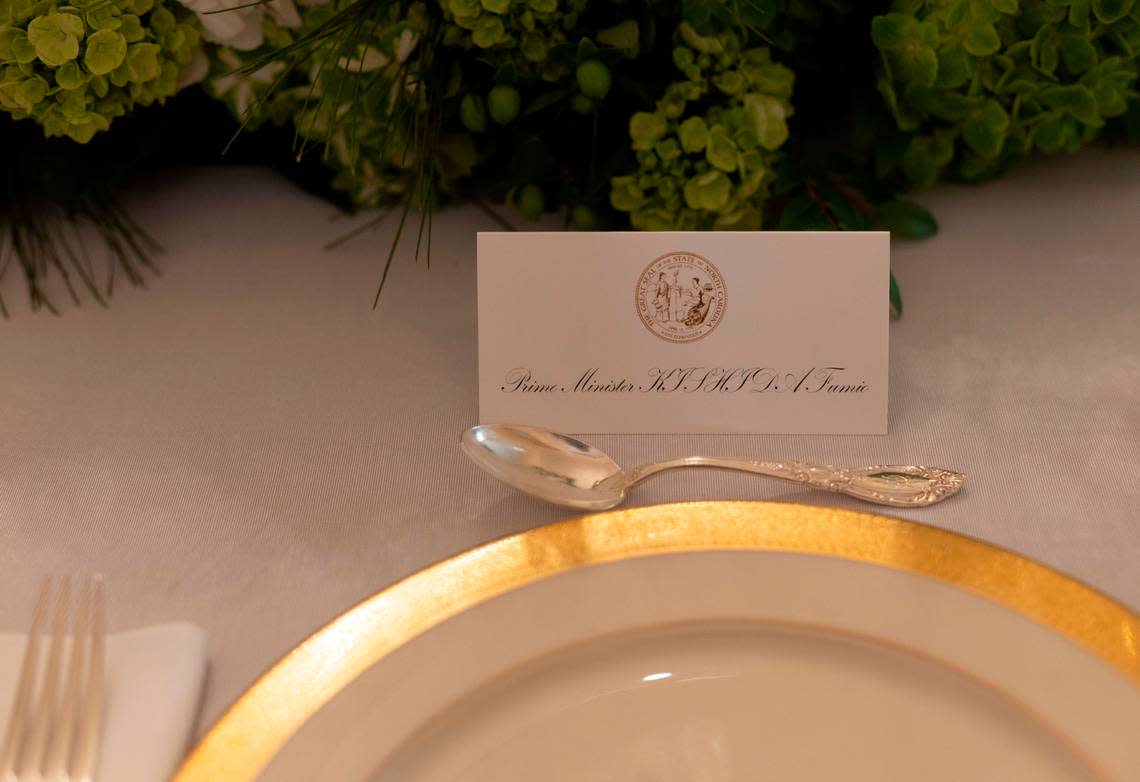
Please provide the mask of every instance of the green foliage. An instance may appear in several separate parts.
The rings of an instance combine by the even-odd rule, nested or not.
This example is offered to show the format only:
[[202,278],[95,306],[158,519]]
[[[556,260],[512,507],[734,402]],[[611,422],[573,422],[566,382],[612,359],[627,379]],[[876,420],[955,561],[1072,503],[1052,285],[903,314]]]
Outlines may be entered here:
[[[446,46],[469,51],[497,67],[508,66],[525,71],[536,70],[546,81],[558,81],[566,75],[567,65],[550,57],[552,50],[572,40],[570,34],[578,25],[581,15],[588,5],[587,0],[436,0],[445,21],[442,40]],[[612,31],[611,35],[622,37],[622,31]],[[624,33],[627,44],[629,33],[627,29]]]
[[896,0],[893,12],[873,18],[869,31],[880,56],[878,87],[899,129],[908,134],[901,156],[880,166],[880,174],[898,168],[913,185],[929,186],[948,172],[969,181],[998,175],[1009,163],[1034,152],[1074,151],[1094,139],[1109,120],[1126,114],[1129,100],[1135,100],[1140,46],[1140,13],[1132,0],[953,0],[937,3]]
[[[897,238],[924,238],[937,231],[937,222],[906,193],[944,179],[984,180],[1030,154],[1074,150],[1102,135],[1121,141],[1140,142],[1140,102],[1137,98],[1140,0],[809,0],[296,0],[242,4],[213,16],[216,0],[179,0],[199,13],[191,17],[167,0],[0,0],[0,104],[11,117],[36,119],[46,133],[85,142],[119,116],[173,93],[199,50],[210,60],[206,91],[227,106],[246,133],[292,136],[292,164],[347,207],[397,207],[402,231],[411,210],[421,215],[416,247],[430,248],[430,214],[449,198],[505,204],[528,221],[558,211],[571,228],[859,230],[888,229]],[[901,313],[901,296],[892,280],[891,306]]]
[[[323,144],[337,184],[357,206],[377,205],[412,194],[427,204],[448,193],[472,192],[515,204],[526,186],[538,187],[545,209],[584,207],[600,226],[627,222],[637,228],[868,227],[890,221],[894,231],[919,236],[935,228],[899,207],[905,187],[930,184],[948,173],[973,180],[991,175],[1032,150],[1072,149],[1088,141],[1135,96],[1136,8],[1127,0],[945,0],[896,0],[893,11],[879,14],[847,0],[792,4],[762,0],[437,0],[336,0],[327,6],[301,6],[299,27],[288,29],[270,14],[263,25],[267,44],[251,53],[218,47],[210,86],[251,128],[266,120],[294,122],[301,144]],[[826,169],[867,205],[850,221],[819,194],[831,186]],[[784,153],[800,160],[799,174],[779,183],[774,173]],[[792,99],[793,73],[808,85]],[[626,153],[614,146],[619,131],[630,139]],[[529,196],[526,213],[539,201]]]
[[668,84],[654,111],[635,112],[628,123],[632,149],[636,151],[637,171],[612,178],[610,204],[617,210],[629,213],[632,226],[650,230],[723,228],[728,229],[759,228],[775,150],[787,140],[793,72],[772,60],[768,48],[743,48],[743,35],[728,29],[714,35],[700,33],[686,21],[678,25],[672,63],[685,78]]
[[63,136],[84,144],[98,132],[109,128],[112,120],[138,107],[161,101],[175,93],[200,47],[196,22],[180,11],[177,16],[157,1],[153,3],[136,0],[77,0],[71,5],[52,0],[26,1],[8,0],[0,5],[0,107],[16,119],[34,119],[48,137]]

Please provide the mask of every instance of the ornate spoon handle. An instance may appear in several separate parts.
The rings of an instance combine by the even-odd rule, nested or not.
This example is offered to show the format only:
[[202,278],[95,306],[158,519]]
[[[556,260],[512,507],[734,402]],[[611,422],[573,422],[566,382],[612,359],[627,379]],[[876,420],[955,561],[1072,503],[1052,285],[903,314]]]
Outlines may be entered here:
[[623,490],[652,475],[665,470],[694,466],[721,468],[748,472],[782,479],[852,496],[872,503],[898,507],[920,507],[934,504],[956,493],[963,486],[964,474],[945,469],[921,466],[887,466],[841,467],[793,461],[765,461],[730,458],[692,456],[644,465],[628,469],[604,482]]

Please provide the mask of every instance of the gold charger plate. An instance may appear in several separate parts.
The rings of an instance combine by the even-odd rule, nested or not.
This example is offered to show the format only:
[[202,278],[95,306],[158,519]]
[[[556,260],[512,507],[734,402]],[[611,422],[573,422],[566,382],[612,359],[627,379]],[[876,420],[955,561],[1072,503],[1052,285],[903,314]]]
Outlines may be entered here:
[[468,610],[554,576],[594,566],[659,555],[710,552],[781,552],[870,564],[948,584],[1021,614],[1086,649],[1131,683],[1140,685],[1140,616],[1094,590],[1047,567],[988,544],[917,523],[836,509],[768,503],[708,502],[647,507],[592,515],[532,530],[481,546],[432,566],[385,589],[339,616],[284,657],[236,701],[189,755],[174,782],[240,782],[257,779],[302,727],[367,671],[408,644]]

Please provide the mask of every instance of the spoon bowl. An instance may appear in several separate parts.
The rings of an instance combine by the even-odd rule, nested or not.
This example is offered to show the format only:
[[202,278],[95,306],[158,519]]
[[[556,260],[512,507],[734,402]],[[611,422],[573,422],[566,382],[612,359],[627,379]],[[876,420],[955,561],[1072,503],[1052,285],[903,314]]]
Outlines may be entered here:
[[621,503],[626,495],[623,488],[599,488],[601,483],[622,473],[621,467],[602,451],[566,435],[531,426],[490,424],[473,427],[464,434],[460,444],[464,453],[479,466],[503,482],[529,495],[564,506],[584,510],[606,510]]

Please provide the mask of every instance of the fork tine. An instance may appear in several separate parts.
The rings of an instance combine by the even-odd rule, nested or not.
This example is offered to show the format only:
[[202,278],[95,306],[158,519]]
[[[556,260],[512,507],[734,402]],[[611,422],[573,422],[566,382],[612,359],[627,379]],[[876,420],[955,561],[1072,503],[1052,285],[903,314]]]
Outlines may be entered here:
[[60,663],[70,603],[70,577],[64,576],[61,580],[52,623],[52,634],[41,684],[38,702],[32,713],[32,724],[23,751],[19,767],[22,774],[35,774],[41,771],[44,749],[56,718]]
[[7,728],[3,744],[0,748],[0,777],[6,782],[15,778],[16,763],[19,759],[19,749],[26,729],[27,713],[34,693],[39,654],[39,632],[46,610],[51,589],[51,578],[45,578],[42,582],[34,608],[32,621],[19,676],[16,693],[13,699]]
[[79,586],[78,604],[73,618],[71,638],[71,650],[68,660],[65,687],[59,701],[58,717],[44,756],[43,767],[45,778],[48,782],[66,781],[66,766],[72,747],[77,717],[80,711],[80,703],[83,693],[84,665],[87,642],[86,636],[89,619],[91,586],[89,582]]
[[77,730],[76,749],[70,772],[72,782],[92,782],[100,734],[103,706],[105,666],[105,601],[103,577],[97,574],[92,579],[91,587],[92,613],[88,637],[90,648],[87,682]]

